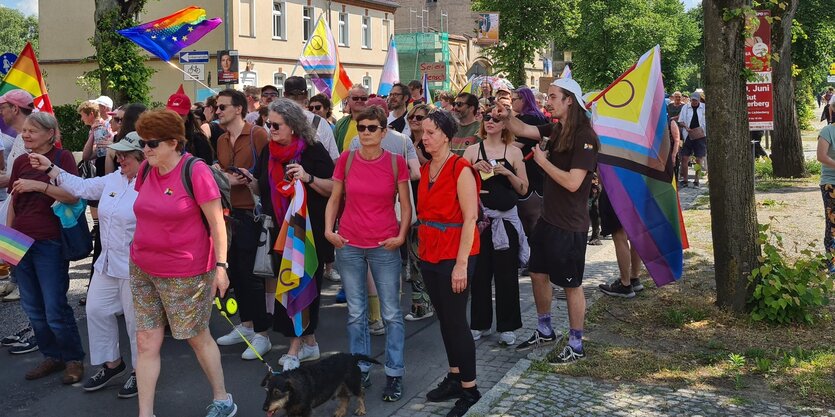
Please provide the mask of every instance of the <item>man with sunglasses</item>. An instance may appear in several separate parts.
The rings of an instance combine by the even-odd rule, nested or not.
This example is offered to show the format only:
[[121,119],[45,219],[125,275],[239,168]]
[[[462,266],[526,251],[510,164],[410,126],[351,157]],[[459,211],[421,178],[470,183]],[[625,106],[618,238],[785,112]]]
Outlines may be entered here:
[[247,123],[255,124],[259,116],[258,109],[262,107],[268,107],[270,103],[280,96],[278,90],[274,85],[266,85],[260,88],[260,96],[256,95],[254,96],[257,101],[257,106],[253,109],[249,104],[249,93],[246,93],[247,95],[248,106],[246,115],[244,119]]
[[339,150],[336,144],[333,131],[326,120],[307,109],[308,97],[307,83],[304,78],[297,76],[291,76],[284,81],[284,98],[288,98],[301,106],[305,115],[313,128],[317,131],[316,139],[323,144],[331,159],[335,161],[339,156]]
[[389,111],[387,122],[389,128],[410,137],[411,135],[411,130],[406,120],[407,108],[409,94],[407,86],[401,83],[395,83],[392,87],[387,99],[387,103]]
[[358,135],[355,118],[367,107],[367,103],[369,96],[367,89],[362,84],[354,84],[349,91],[349,96],[347,102],[346,111],[347,115],[337,121],[335,128],[335,137],[338,148],[341,151],[345,150],[353,137]]
[[452,152],[462,156],[467,147],[478,142],[477,134],[480,127],[480,123],[476,118],[479,104],[479,100],[475,95],[468,93],[460,93],[455,99],[453,103],[455,115],[459,118],[460,126],[455,136],[450,140],[450,148]]

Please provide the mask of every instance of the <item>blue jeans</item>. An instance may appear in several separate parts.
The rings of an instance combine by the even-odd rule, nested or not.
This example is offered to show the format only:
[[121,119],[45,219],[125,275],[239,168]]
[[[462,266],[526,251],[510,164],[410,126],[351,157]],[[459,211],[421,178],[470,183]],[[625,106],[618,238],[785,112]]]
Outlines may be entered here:
[[[382,247],[366,249],[346,245],[341,249],[336,249],[335,253],[347,300],[348,310],[348,332],[351,353],[370,355],[371,349],[371,340],[368,330],[368,312],[367,299],[368,291],[366,283],[367,272],[370,267],[377,290],[381,308],[381,313],[386,329],[386,351],[385,372],[387,376],[404,376],[404,349],[405,329],[403,317],[400,307],[400,282],[401,262],[399,250],[387,250]],[[370,369],[371,364],[361,360],[359,367],[364,373]]]
[[15,271],[21,296],[21,305],[31,324],[40,350],[46,357],[65,361],[82,361],[85,355],[73,311],[68,303],[67,296],[69,285],[69,262],[63,259],[60,240],[36,240],[17,266]]

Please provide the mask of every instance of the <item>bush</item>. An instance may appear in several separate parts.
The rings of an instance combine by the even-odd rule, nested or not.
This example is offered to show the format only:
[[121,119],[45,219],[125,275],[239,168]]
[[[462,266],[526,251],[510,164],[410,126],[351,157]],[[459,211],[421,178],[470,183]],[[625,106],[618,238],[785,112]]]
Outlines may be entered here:
[[769,179],[774,177],[772,163],[769,158],[757,158],[755,161],[755,175],[757,179]]
[[85,144],[88,138],[89,132],[89,127],[83,124],[77,112],[77,103],[75,104],[67,104],[54,107],[54,113],[58,121],[62,137],[62,144],[63,148],[72,151],[82,151]]
[[812,159],[805,161],[805,165],[807,172],[811,175],[820,175],[821,173],[821,164],[819,161]]
[[814,244],[799,252],[799,257],[792,265],[781,253],[784,249],[781,235],[769,231],[769,225],[759,225],[759,243],[761,247],[760,266],[752,270],[749,285],[753,285],[753,294],[749,302],[752,308],[751,315],[752,320],[781,324],[798,323],[814,324],[818,308],[828,304],[830,295],[833,291],[833,280],[828,271],[826,257],[821,253],[812,251]]

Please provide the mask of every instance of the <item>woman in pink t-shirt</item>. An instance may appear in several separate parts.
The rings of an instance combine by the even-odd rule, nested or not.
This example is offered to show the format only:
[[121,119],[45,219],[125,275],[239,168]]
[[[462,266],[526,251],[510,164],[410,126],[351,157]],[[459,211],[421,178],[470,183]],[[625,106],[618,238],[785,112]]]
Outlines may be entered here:
[[[395,198],[399,198],[401,219],[411,219],[410,195],[408,186],[409,174],[405,159],[382,149],[381,143],[386,131],[387,113],[377,106],[368,106],[356,119],[361,148],[357,151],[345,151],[338,160],[333,175],[333,189],[325,213],[325,236],[336,248],[336,259],[342,278],[348,305],[348,328],[351,353],[369,355],[371,344],[368,330],[366,273],[370,267],[378,293],[383,321],[386,327],[386,357],[385,368],[387,383],[383,393],[383,401],[397,401],[402,394],[404,324],[400,306],[400,276],[401,264],[399,248],[404,242],[409,228],[409,221],[398,224],[395,212]],[[369,363],[360,362],[364,386],[370,384],[368,377]],[[337,231],[335,228],[337,213],[344,204]]]
[[237,408],[225,388],[219,350],[208,329],[213,296],[219,292],[223,297],[229,285],[226,269],[227,242],[219,190],[209,167],[199,159],[191,168],[192,197],[185,188],[182,173],[185,163],[193,156],[183,152],[186,142],[184,125],[179,115],[171,110],[154,110],[141,115],[136,124],[137,133],[144,139],[139,141],[147,160],[139,169],[136,184],[138,194],[134,207],[136,227],[130,255],[130,273],[136,320],[138,355],[136,370],[140,417],[152,417],[156,383],[160,372],[160,350],[164,334],[164,326],[168,324],[175,339],[186,339],[201,363],[211,386],[214,402],[208,407],[224,416],[234,412]]

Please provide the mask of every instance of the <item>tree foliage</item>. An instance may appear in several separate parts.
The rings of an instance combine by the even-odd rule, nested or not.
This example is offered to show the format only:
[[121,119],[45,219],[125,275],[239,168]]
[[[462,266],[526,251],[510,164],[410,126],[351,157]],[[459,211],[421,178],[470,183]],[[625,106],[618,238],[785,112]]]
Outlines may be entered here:
[[809,128],[808,121],[814,108],[813,96],[825,88],[829,64],[835,62],[835,10],[831,0],[801,0],[799,4],[793,26],[793,44],[792,56],[796,77],[796,96],[801,127]]
[[39,48],[38,21],[35,16],[24,16],[20,11],[6,7],[0,7],[0,34],[0,54],[7,52],[18,54],[22,51],[27,42],[31,42],[36,54]]

